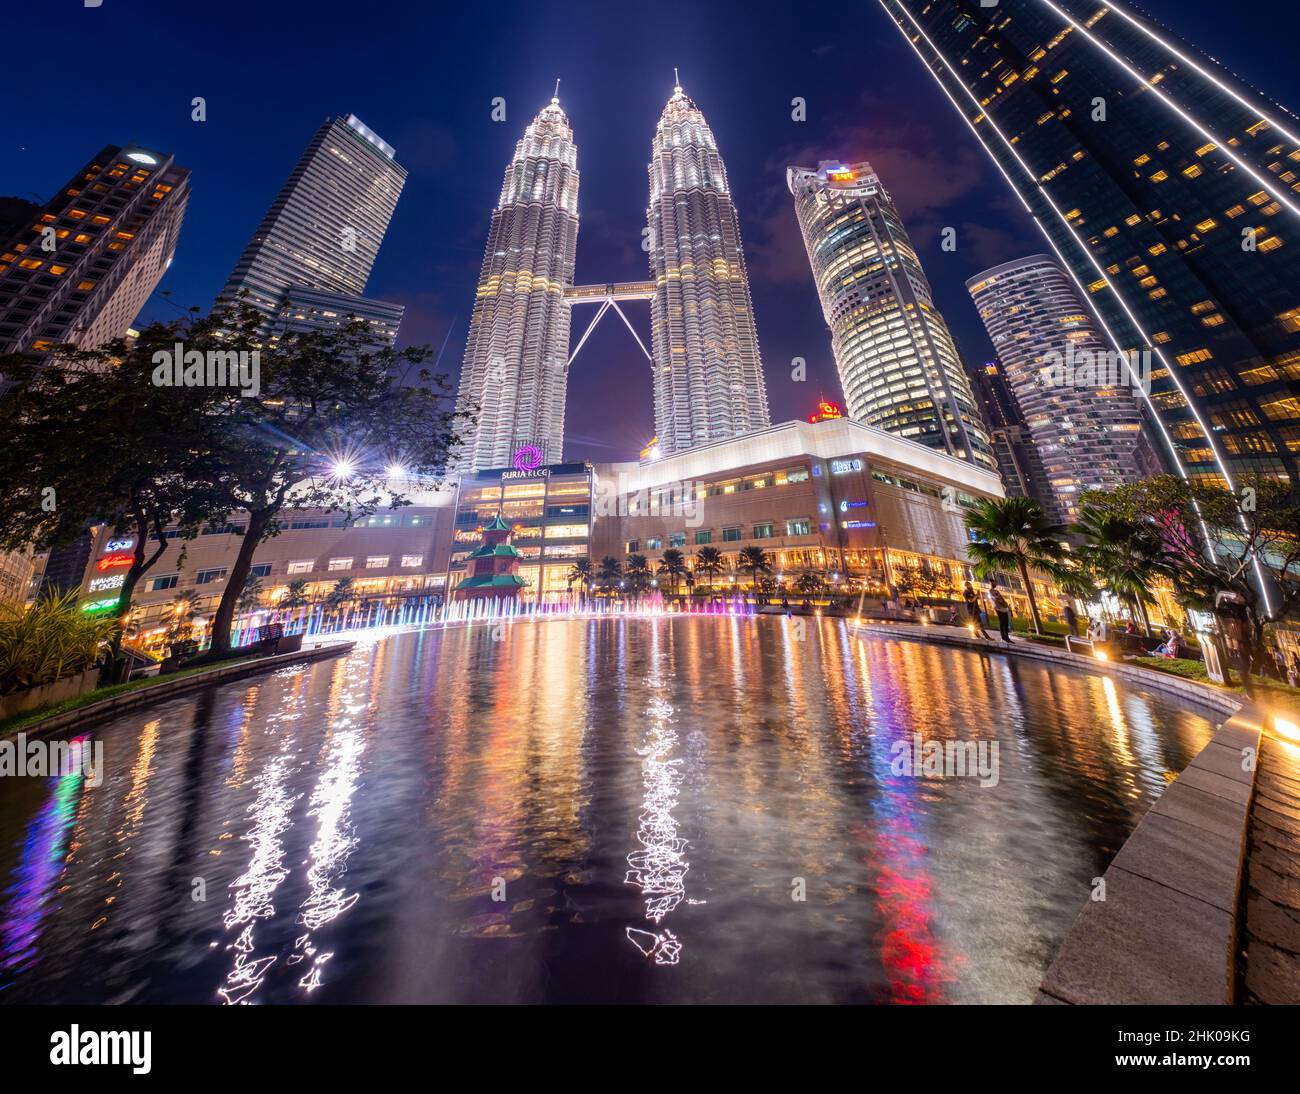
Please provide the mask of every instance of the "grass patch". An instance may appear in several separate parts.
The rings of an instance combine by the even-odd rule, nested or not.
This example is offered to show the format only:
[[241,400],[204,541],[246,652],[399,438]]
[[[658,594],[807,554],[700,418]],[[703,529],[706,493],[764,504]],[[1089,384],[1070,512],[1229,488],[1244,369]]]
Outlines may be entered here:
[[243,657],[218,663],[184,668],[160,677],[149,677],[96,689],[53,705],[49,705],[0,721],[0,737],[18,732],[49,717],[68,712],[129,692],[141,690],[175,680],[260,659],[255,657]]
[[1167,674],[1203,683],[1212,683],[1210,682],[1204,661],[1178,658],[1167,658],[1160,656],[1138,656],[1131,659],[1132,663]]

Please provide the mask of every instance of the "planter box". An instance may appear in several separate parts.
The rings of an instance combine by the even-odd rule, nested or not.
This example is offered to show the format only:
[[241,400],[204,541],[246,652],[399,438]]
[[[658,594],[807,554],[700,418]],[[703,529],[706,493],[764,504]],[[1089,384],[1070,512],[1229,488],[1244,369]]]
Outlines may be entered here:
[[67,677],[45,685],[13,693],[0,699],[0,721],[48,705],[52,705],[81,695],[94,689],[97,685],[100,668],[93,666],[79,675]]

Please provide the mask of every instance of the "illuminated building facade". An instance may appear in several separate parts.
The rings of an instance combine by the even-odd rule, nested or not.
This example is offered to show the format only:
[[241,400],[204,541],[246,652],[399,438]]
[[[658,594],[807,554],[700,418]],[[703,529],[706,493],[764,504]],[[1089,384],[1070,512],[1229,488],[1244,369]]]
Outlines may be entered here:
[[1024,420],[1024,416],[999,364],[994,360],[970,372],[974,390],[983,410],[997,462],[1007,496],[1030,498],[1039,502],[1054,519],[1061,519],[1040,458]]
[[528,125],[506,169],[498,203],[493,212],[461,372],[458,405],[476,419],[465,431],[465,440],[457,462],[467,470],[508,466],[517,447],[531,444],[542,450],[544,463],[562,459],[569,348],[570,310],[563,294],[573,284],[578,226],[579,175],[573,129],[555,97]]
[[787,178],[826,321],[831,331],[833,351],[850,417],[960,458],[992,468],[995,459],[954,340],[934,302],[930,287],[895,205],[868,163],[848,165],[824,161],[815,169],[789,167]]
[[[352,114],[325,122],[317,131],[239,259],[219,297],[218,305],[234,304],[239,299],[266,316],[268,328],[287,311],[302,312],[301,302],[287,296],[296,288],[332,294],[341,308],[352,298],[362,296],[406,179],[406,170],[395,161],[395,150]],[[361,301],[390,309],[397,306]]]
[[655,427],[662,453],[672,453],[769,426],[770,415],[737,216],[724,165],[711,130],[697,105],[677,86],[661,115],[652,144],[648,213],[650,273],[656,288],[651,302]]
[[394,345],[404,312],[404,305],[387,302],[350,294],[337,293],[300,286],[291,286],[285,292],[280,310],[273,324],[272,331],[275,336],[286,333],[308,333],[316,330],[336,328],[343,323],[359,319],[371,329],[373,339],[367,344],[374,349],[390,348]]
[[524,580],[523,595],[530,599],[554,600],[574,587],[568,577],[575,562],[589,557],[595,511],[595,475],[591,464],[579,462],[481,470],[461,478],[451,533],[447,584],[453,587],[465,577],[484,530],[499,514],[512,531],[511,544],[518,554],[518,575]]
[[177,166],[170,155],[133,145],[105,147],[19,230],[0,251],[0,352],[30,351],[42,355],[54,344],[67,342],[89,350],[125,334],[172,261],[189,195],[189,170]]
[[[1125,383],[1124,369],[1096,368],[1113,355],[1067,276],[1049,255],[1037,255],[998,265],[966,281],[967,287],[990,337],[1046,475],[1058,519],[1073,522],[1079,518],[1078,496],[1087,489],[1108,489],[1142,477],[1137,453],[1143,425],[1133,386]],[[1074,375],[1065,375],[1065,362],[1093,362],[1091,373],[1079,368]]]
[[[406,491],[414,504],[394,510],[384,509],[349,523],[340,513],[301,510],[283,515],[283,532],[258,545],[251,572],[261,583],[263,608],[274,608],[298,582],[310,605],[320,605],[340,581],[348,578],[357,601],[441,600],[446,595],[446,571],[454,498],[452,491],[411,490]],[[179,593],[195,593],[194,608],[205,621],[215,612],[240,546],[247,519],[242,513],[233,513],[225,522],[209,526],[186,544],[177,538],[137,586],[133,599],[143,631],[163,626]],[[103,602],[116,603],[135,540],[108,527],[93,528],[91,546],[71,586],[80,583],[81,607]]]
[[992,8],[955,0],[880,0],[883,6],[1030,211],[1113,347],[1151,354],[1152,391],[1145,405],[1161,458],[1195,478],[1231,482],[1250,472],[1298,484],[1300,441],[1300,234],[1300,126],[1291,115],[1198,50],[1123,4],[1081,0],[1003,0]]

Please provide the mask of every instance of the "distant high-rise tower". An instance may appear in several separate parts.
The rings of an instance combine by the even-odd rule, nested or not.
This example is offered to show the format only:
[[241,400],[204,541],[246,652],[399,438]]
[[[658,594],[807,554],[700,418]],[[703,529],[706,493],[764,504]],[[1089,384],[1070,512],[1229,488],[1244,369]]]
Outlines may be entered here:
[[991,441],[1007,496],[1030,498],[1039,502],[1056,523],[1066,519],[1058,510],[1055,497],[1048,484],[1042,463],[1025,422],[1023,413],[1000,365],[993,361],[969,370],[974,390],[988,424]]
[[105,147],[54,196],[8,244],[0,257],[0,352],[34,351],[42,354],[56,343],[69,342],[87,350],[125,334],[172,261],[189,194],[189,170],[176,166],[171,156],[135,145]]
[[[406,170],[394,161],[395,150],[353,115],[325,122],[318,130],[239,259],[219,297],[218,304],[232,304],[245,292],[244,302],[267,316],[267,331],[338,324],[352,311],[364,317],[367,301],[360,300],[406,179]],[[305,320],[301,302],[290,298],[293,289],[314,290],[315,320]],[[325,294],[334,294],[338,308],[328,308]],[[382,310],[398,307],[375,302]],[[295,312],[290,323],[287,311]]]
[[[1106,489],[1141,478],[1138,449],[1142,425],[1133,387],[1122,382],[1127,374],[1123,367],[1105,368],[1103,363],[1114,356],[1066,275],[1050,256],[1036,255],[998,265],[965,282],[992,341],[1045,470],[1061,519],[1078,519],[1078,495],[1086,489]],[[1061,367],[1068,361],[1094,362],[1094,368],[1077,370],[1088,382],[1071,383]]]
[[652,145],[648,210],[650,271],[657,288],[651,303],[654,373],[655,424],[660,450],[668,454],[722,439],[770,426],[769,409],[737,217],[724,166],[712,132],[699,109],[678,85],[661,115]]
[[506,171],[498,203],[493,212],[462,367],[459,391],[459,407],[477,416],[456,462],[466,469],[509,467],[514,451],[525,444],[538,447],[547,463],[562,459],[570,316],[563,292],[573,284],[578,224],[579,173],[573,131],[556,97],[526,127]]
[[831,329],[833,351],[850,417],[984,466],[995,467],[995,459],[954,340],[933,301],[931,289],[895,206],[869,163],[845,164],[824,161],[815,169],[789,167],[787,178],[827,324]]
[[964,0],[881,0],[882,5],[1034,217],[1115,349],[1151,352],[1151,394],[1146,403],[1153,437],[1168,463],[1194,478],[1223,482],[1253,473],[1300,485],[1300,310],[1300,122],[1290,113],[1151,19],[1117,0],[1002,0],[993,7]]

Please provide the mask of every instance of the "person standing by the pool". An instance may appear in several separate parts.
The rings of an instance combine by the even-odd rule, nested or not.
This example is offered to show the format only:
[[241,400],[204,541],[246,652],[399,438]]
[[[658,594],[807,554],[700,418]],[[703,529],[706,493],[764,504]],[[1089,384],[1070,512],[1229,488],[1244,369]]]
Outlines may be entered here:
[[963,594],[968,622],[972,630],[978,628],[985,640],[991,638],[981,623],[979,597],[968,580],[964,585]]
[[1010,606],[997,588],[992,591],[992,600],[997,619],[1001,637],[1004,642],[1010,643]]
[[1077,614],[1071,602],[1067,601],[1063,610],[1063,618],[1066,625],[1071,636],[1076,636],[1078,619]]

